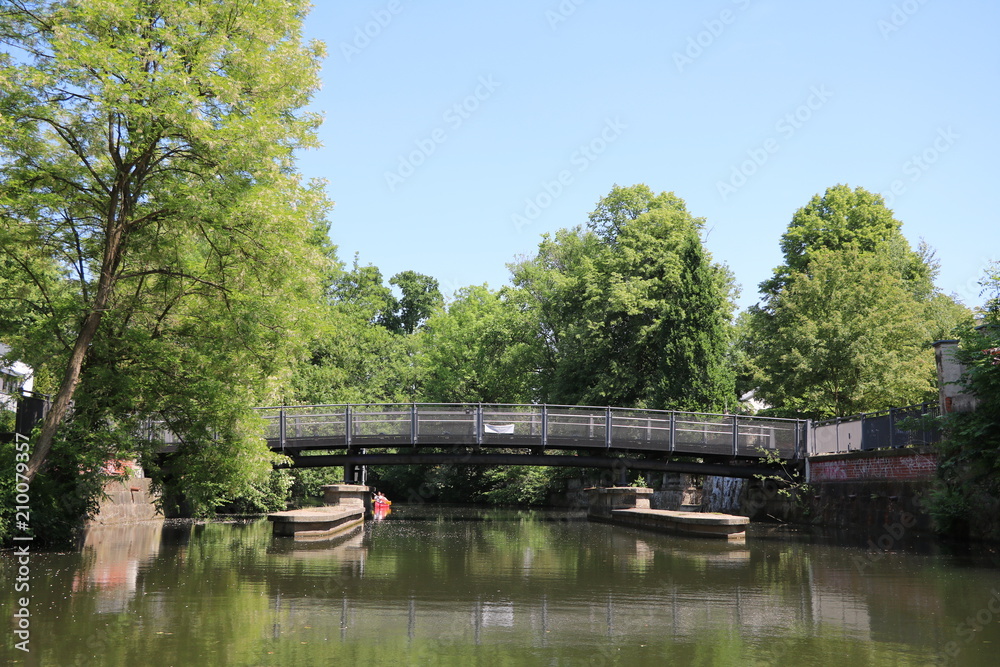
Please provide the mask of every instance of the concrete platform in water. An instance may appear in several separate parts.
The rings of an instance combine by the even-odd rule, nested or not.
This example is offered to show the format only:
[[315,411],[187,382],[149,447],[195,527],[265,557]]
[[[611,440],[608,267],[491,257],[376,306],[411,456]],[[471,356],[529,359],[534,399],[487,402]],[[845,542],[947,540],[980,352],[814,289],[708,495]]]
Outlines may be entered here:
[[325,506],[270,513],[267,519],[272,522],[273,535],[292,537],[297,540],[324,539],[339,533],[363,522],[369,490],[368,486],[338,484],[323,486]]
[[611,511],[611,520],[616,524],[656,530],[661,530],[684,535],[735,540],[745,539],[746,527],[749,523],[749,517],[712,513],[700,513],[676,511],[632,508],[633,509],[619,509]]
[[273,535],[278,536],[289,536],[298,539],[305,539],[332,536],[346,529],[363,522],[364,514],[364,508],[317,507],[285,511],[269,514],[268,518],[273,524]]
[[745,539],[746,526],[750,523],[748,517],[714,513],[704,513],[650,509],[652,489],[632,487],[588,488],[589,502],[588,519],[633,527],[664,531],[684,535],[722,539],[737,541]]

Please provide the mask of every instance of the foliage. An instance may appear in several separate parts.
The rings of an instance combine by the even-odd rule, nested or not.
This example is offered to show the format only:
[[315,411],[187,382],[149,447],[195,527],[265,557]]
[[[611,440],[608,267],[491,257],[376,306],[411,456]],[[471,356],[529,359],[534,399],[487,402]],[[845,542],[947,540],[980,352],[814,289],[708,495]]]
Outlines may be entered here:
[[919,402],[933,398],[935,373],[930,343],[970,316],[966,309],[933,287],[937,264],[926,244],[913,252],[900,230],[900,225],[878,195],[838,184],[796,212],[780,244],[786,260],[761,287],[762,302],[749,311],[742,330],[741,388],[757,388],[757,396],[773,406],[772,413],[790,416],[833,417]]
[[290,499],[294,481],[291,470],[286,469],[271,469],[265,479],[249,485],[249,489],[222,508],[223,512],[235,514],[261,514],[285,510]]
[[15,428],[16,420],[16,411],[0,408],[0,433],[13,433]]
[[498,292],[491,292],[485,285],[461,289],[447,309],[439,308],[428,320],[419,341],[418,363],[422,380],[421,401],[428,402],[526,403],[531,401],[536,380],[534,364],[535,338],[531,320],[517,301],[515,291],[506,288]]
[[631,406],[652,408],[721,409],[735,402],[733,376],[725,361],[729,340],[734,287],[729,270],[712,262],[699,237],[704,221],[689,215],[683,201],[670,193],[655,195],[644,185],[627,188],[615,187],[590,216],[590,229],[559,230],[553,238],[546,234],[535,257],[512,266],[514,284],[523,290],[526,310],[535,319],[538,336],[539,400],[551,403]]
[[885,256],[848,247],[837,251],[814,251],[809,274],[798,275],[773,302],[774,314],[766,320],[766,336],[757,343],[762,347],[752,351],[759,366],[758,378],[761,395],[773,404],[818,416],[844,416],[859,413],[869,408],[909,404],[932,398],[933,354],[926,342],[917,304],[896,272],[885,264]]
[[933,254],[923,245],[920,252],[913,252],[901,233],[901,223],[893,217],[892,211],[886,207],[882,196],[859,187],[853,190],[847,185],[840,184],[827,189],[823,196],[815,195],[806,206],[796,211],[780,242],[785,264],[776,269],[772,278],[761,285],[762,292],[769,296],[778,293],[799,275],[808,272],[815,252],[848,249],[863,253],[888,252],[901,279],[917,284],[915,290],[931,291],[934,267],[930,260]]
[[417,382],[410,354],[414,343],[411,336],[399,335],[379,324],[392,309],[394,301],[390,290],[383,285],[380,271],[374,266],[360,266],[356,260],[351,271],[335,269],[320,322],[309,345],[308,353],[295,367],[284,402],[294,404],[321,404],[411,401],[414,396],[414,387]]
[[343,467],[334,468],[299,468],[291,469],[292,484],[290,493],[293,500],[300,502],[322,496],[321,486],[343,482]]
[[487,470],[484,475],[485,488],[482,492],[482,497],[490,505],[540,505],[546,502],[555,483],[562,477],[558,469],[546,467],[495,466]]
[[[100,434],[92,434],[81,430],[71,423],[54,442],[46,474],[36,477],[29,487],[30,527],[38,546],[63,546],[74,541],[83,525],[84,519],[95,514],[107,477],[101,470],[111,448],[105,447]],[[0,446],[0,535],[10,535],[16,507],[15,443],[5,443]],[[87,447],[80,447],[81,438],[86,440]]]
[[389,282],[400,289],[401,297],[392,301],[392,311],[385,316],[385,326],[396,333],[413,334],[427,319],[435,309],[443,305],[443,299],[436,279],[410,270],[395,274]]
[[377,480],[370,482],[392,499],[408,503],[420,503],[430,501],[449,503],[472,503],[481,501],[480,491],[485,487],[484,474],[490,467],[482,466],[443,464],[428,466],[381,466],[376,469]]
[[931,510],[941,531],[957,535],[1000,539],[1000,525],[986,526],[984,519],[997,516],[996,510],[1000,508],[1000,263],[993,262],[981,281],[985,303],[980,312],[982,319],[979,327],[964,327],[960,332],[960,347],[956,358],[965,366],[964,388],[977,399],[975,411],[949,414],[945,417],[945,437],[940,446],[939,485],[932,497]]
[[799,469],[786,467],[787,462],[774,450],[769,450],[762,447],[756,447],[760,456],[759,460],[760,464],[771,467],[779,467],[784,474],[757,474],[752,476],[763,483],[772,482],[777,494],[785,498],[794,498],[808,514],[808,508],[803,502],[804,497],[812,494],[813,490],[811,486],[804,481],[802,473]]
[[[132,437],[146,417],[161,418],[184,443],[173,476],[187,485],[200,508],[240,493],[269,473],[271,459],[246,408],[263,401],[309,331],[324,269],[321,248],[327,204],[318,185],[303,185],[294,170],[294,151],[314,145],[318,116],[299,112],[317,86],[320,46],[302,44],[301,25],[307,3],[264,0],[236,5],[126,0],[122,2],[67,3],[44,1],[6,3],[0,18],[0,39],[16,57],[0,56],[0,246],[3,311],[22,315],[0,323],[16,357],[59,378],[53,407],[34,445],[31,474],[41,468],[63,429],[106,436],[73,441],[79,467],[94,455],[130,455],[138,448]],[[74,427],[64,422],[72,399]]]

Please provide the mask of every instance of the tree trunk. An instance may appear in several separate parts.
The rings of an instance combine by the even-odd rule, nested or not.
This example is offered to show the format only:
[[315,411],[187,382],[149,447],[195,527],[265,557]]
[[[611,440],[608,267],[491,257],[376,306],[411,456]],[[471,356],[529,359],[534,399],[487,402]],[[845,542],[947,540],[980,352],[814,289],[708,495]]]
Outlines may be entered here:
[[94,301],[82,324],[72,351],[58,392],[45,418],[37,441],[34,446],[26,474],[29,484],[41,469],[51,449],[55,434],[65,418],[80,378],[82,366],[88,350],[97,333],[103,314],[109,302],[115,282],[115,272],[120,263],[123,248],[123,227],[109,220],[109,227],[112,231],[106,236],[102,269]]
[[95,335],[101,319],[101,311],[93,311],[86,318],[77,339],[68,363],[64,377],[59,390],[44,420],[39,437],[34,446],[26,475],[30,483],[45,462],[52,445],[55,434],[67,412],[80,377],[80,373],[86,353]]

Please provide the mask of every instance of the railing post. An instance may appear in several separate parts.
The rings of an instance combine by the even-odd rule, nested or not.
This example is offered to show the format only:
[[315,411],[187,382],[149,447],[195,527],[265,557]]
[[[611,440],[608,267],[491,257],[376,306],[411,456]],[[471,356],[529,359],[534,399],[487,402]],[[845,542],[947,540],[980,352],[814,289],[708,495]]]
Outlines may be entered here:
[[548,427],[548,414],[547,405],[543,404],[541,410],[541,418],[542,422],[541,427],[541,440],[543,449],[547,449]]
[[284,406],[279,409],[279,439],[282,452],[284,453],[286,441],[286,418]]
[[668,451],[673,453],[675,448],[676,428],[676,413],[672,411],[670,412],[668,442]]
[[483,421],[483,410],[482,405],[480,402],[477,406],[475,415],[476,441],[477,448],[481,446],[483,441],[483,432],[484,428]]
[[610,407],[607,407],[605,417],[605,444],[607,449],[610,449],[612,442],[612,411]]
[[415,403],[411,403],[410,414],[410,434],[411,446],[415,447],[417,445],[418,433],[418,428],[417,409]]
[[[859,450],[866,450],[866,436],[867,430],[865,427],[866,413],[862,413],[860,416],[860,442],[858,446]],[[876,440],[877,443],[877,437]]]
[[892,449],[894,448],[895,437],[895,408],[890,408],[888,417],[889,433],[889,448]]
[[739,433],[738,428],[738,415],[733,414],[732,417],[732,443],[733,457],[738,456]]
[[929,404],[925,401],[922,405],[921,414],[921,422],[922,426],[921,433],[921,444],[928,444],[930,441],[930,433],[927,427],[928,421],[926,418],[929,411]]
[[345,408],[345,444],[349,449],[351,445],[351,439],[353,428],[353,417],[351,405],[347,405]]

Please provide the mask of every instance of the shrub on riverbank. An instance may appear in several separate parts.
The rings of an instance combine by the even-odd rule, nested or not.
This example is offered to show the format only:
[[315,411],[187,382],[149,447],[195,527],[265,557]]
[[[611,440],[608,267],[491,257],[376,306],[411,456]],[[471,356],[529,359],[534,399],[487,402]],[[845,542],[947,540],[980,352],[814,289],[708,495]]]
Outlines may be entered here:
[[994,263],[981,283],[987,296],[982,325],[974,328],[969,327],[960,332],[960,346],[956,356],[965,366],[965,389],[979,401],[974,411],[948,414],[945,420],[946,434],[941,446],[938,487],[932,497],[931,511],[941,532],[956,537],[1000,541],[1000,263]]

